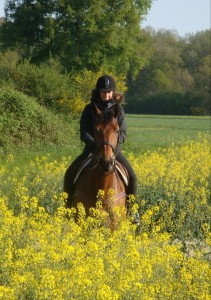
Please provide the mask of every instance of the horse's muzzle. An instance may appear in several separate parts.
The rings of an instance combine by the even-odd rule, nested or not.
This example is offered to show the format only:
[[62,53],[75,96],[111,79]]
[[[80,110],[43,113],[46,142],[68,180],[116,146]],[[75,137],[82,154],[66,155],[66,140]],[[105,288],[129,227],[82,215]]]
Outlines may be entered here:
[[101,159],[100,160],[100,165],[103,171],[108,172],[112,172],[114,169],[114,160],[107,160],[109,161]]

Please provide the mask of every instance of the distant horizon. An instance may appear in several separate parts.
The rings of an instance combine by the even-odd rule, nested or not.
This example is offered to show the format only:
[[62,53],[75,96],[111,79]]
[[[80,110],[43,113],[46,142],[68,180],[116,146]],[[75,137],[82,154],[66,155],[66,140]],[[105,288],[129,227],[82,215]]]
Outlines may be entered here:
[[[162,30],[166,30],[175,31],[180,37],[184,37],[189,34],[195,34],[198,32],[211,29],[210,9],[211,7],[210,0],[171,0],[154,0],[150,9],[147,14],[142,21],[140,26],[143,30],[147,27],[151,27],[156,31]],[[2,0],[0,3],[0,17],[4,17],[4,4]]]

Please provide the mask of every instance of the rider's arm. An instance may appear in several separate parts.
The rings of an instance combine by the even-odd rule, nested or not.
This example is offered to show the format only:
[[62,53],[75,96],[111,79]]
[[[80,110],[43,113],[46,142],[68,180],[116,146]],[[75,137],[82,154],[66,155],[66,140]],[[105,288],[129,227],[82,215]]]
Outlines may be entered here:
[[124,113],[124,111],[122,107],[120,107],[119,115],[118,116],[117,121],[118,119],[119,129],[119,142],[120,144],[124,143],[124,142],[126,138],[126,130],[127,130],[125,118]]
[[85,146],[90,146],[90,147],[94,146],[93,127],[93,109],[91,105],[87,105],[84,109],[81,116],[80,123],[80,137],[82,141],[87,145]]

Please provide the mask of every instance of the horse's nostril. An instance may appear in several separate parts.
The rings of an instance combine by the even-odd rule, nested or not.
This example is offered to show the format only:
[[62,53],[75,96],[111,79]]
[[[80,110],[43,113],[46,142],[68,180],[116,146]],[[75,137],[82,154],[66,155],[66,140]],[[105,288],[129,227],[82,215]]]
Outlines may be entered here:
[[103,170],[107,172],[111,170],[113,166],[111,162],[112,161],[108,161],[102,160],[101,159],[100,164]]

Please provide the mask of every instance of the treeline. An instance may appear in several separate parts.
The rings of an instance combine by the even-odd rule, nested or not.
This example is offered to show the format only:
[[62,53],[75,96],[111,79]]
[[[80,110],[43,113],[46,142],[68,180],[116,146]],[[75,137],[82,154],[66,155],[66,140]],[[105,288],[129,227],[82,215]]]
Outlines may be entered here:
[[129,80],[127,98],[127,111],[132,113],[155,114],[196,115],[210,115],[211,81],[211,31],[207,30],[199,32],[194,35],[189,35],[184,38],[180,38],[175,31],[161,30],[157,32],[150,28],[145,33],[148,38],[148,48],[150,53],[147,62],[139,72],[135,80]]
[[40,1],[6,0],[5,5],[5,18],[0,19],[0,88],[7,86],[11,89],[32,97],[41,105],[56,112],[73,114],[81,111],[90,98],[90,93],[98,77],[103,73],[109,73],[117,79],[118,90],[125,92],[125,110],[129,113],[200,115],[210,114],[210,94],[211,90],[210,77],[211,73],[210,56],[210,29],[183,38],[179,37],[176,32],[165,30],[157,32],[150,28],[144,30],[140,28],[140,24],[152,4],[152,0],[138,1],[106,1],[101,0],[85,1]]

